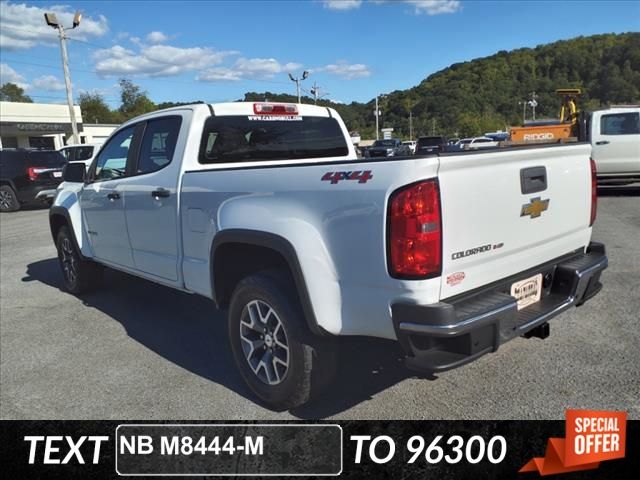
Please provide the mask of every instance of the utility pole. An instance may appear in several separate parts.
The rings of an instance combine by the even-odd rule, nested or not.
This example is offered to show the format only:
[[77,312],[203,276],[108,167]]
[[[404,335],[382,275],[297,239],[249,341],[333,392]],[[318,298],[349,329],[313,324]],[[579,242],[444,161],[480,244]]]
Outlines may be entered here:
[[321,95],[320,94],[321,87],[317,86],[315,80],[313,86],[310,92],[314,97],[314,104],[318,105],[317,104],[317,101],[323,97],[329,95],[329,92],[326,92]]
[[436,126],[436,120],[434,117],[432,120],[432,136],[435,136]]
[[[77,124],[73,102],[72,88],[70,74],[68,64],[68,58],[66,46],[66,38],[64,26],[58,22],[54,13],[44,13],[45,19],[47,24],[58,31],[60,40],[63,67],[69,112],[72,127],[73,143],[77,145],[80,144],[78,133]],[[81,14],[78,10],[74,16],[72,30],[79,26],[81,19]]]
[[302,77],[294,77],[290,72],[289,75],[290,80],[296,83],[297,95],[298,100],[298,104],[302,104],[301,103],[300,82],[304,80],[308,77],[309,73],[306,69],[303,73]]

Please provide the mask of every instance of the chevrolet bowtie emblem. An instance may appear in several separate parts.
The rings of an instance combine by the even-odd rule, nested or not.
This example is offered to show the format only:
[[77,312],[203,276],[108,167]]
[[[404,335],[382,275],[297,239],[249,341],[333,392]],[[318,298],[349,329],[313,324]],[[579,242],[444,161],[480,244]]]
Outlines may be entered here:
[[542,212],[547,211],[549,204],[550,199],[542,200],[540,196],[531,199],[530,203],[523,205],[521,211],[521,217],[528,216],[532,218],[536,218],[540,216]]

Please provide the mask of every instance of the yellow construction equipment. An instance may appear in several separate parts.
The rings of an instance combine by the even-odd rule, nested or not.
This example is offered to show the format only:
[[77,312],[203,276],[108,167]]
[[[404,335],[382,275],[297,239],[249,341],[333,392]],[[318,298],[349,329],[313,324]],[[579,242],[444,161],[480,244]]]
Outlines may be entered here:
[[580,89],[557,89],[556,93],[563,98],[558,121],[540,121],[533,125],[526,125],[519,127],[512,127],[510,130],[510,138],[512,142],[547,142],[560,141],[574,137],[578,137],[579,112],[576,101],[578,96],[582,93]]

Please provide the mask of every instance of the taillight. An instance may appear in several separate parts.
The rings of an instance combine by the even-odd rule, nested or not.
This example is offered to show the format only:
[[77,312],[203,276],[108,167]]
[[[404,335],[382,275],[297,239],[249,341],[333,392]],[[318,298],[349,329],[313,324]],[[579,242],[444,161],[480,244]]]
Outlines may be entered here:
[[438,181],[434,179],[421,182],[403,188],[393,193],[390,199],[388,214],[388,259],[390,274],[394,277],[420,279],[438,276],[441,272],[442,242],[440,200]]
[[590,159],[591,173],[591,201],[590,226],[594,224],[596,218],[597,210],[597,170],[595,162],[593,159]]
[[39,167],[29,167],[27,170],[28,177],[30,181],[34,181],[37,180],[39,174],[44,172],[48,169],[47,168]]

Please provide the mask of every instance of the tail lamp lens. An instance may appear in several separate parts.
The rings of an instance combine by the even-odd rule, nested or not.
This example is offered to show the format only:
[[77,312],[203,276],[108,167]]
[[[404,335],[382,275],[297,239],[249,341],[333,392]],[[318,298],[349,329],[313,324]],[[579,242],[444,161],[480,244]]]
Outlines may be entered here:
[[34,181],[37,180],[39,174],[44,172],[45,170],[46,172],[46,168],[38,167],[29,167],[27,170],[27,174],[30,181]]
[[411,185],[393,193],[390,200],[388,220],[389,230],[389,265],[391,275],[395,277],[420,279],[440,275],[442,263],[442,234],[439,187],[436,179]]

